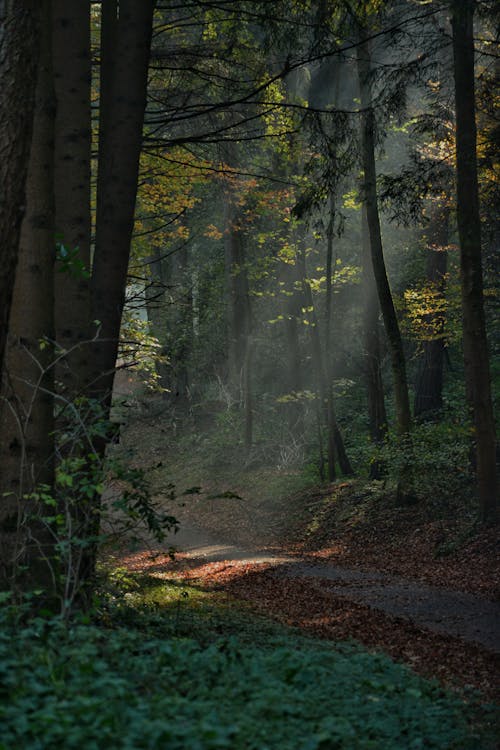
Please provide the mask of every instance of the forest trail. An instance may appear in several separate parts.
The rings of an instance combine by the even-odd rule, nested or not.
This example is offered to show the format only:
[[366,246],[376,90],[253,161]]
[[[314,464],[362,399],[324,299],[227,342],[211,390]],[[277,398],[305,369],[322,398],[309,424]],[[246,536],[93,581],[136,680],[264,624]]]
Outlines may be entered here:
[[[418,626],[440,634],[446,634],[481,646],[489,651],[500,653],[500,603],[478,595],[428,585],[375,570],[363,571],[316,560],[303,556],[281,554],[277,548],[250,550],[222,542],[204,529],[183,524],[177,534],[168,536],[167,543],[177,550],[179,559],[186,562],[191,570],[199,568],[201,581],[203,567],[214,563],[226,563],[236,575],[239,567],[243,576],[250,569],[265,567],[267,576],[280,579],[299,579],[313,588],[320,582],[322,596],[330,596],[333,604],[335,598],[340,597],[348,601],[360,602],[393,617],[400,618]],[[169,559],[153,558],[154,564],[145,563],[151,575],[160,574],[171,565]],[[139,568],[144,561],[143,553],[129,555],[123,562],[128,566]]]

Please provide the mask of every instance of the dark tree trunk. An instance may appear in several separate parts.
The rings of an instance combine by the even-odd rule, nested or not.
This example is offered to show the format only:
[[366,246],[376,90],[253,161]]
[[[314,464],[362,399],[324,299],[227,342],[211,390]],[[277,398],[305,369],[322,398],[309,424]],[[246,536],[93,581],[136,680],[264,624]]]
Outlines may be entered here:
[[[375,445],[380,446],[385,440],[387,433],[387,419],[381,370],[380,329],[379,320],[380,310],[373,272],[371,257],[370,243],[366,213],[366,207],[362,206],[362,230],[363,274],[362,278],[364,297],[364,349],[370,438]],[[370,463],[370,478],[379,479],[384,472],[384,468],[380,461],[376,460]]]
[[103,3],[101,55],[100,130],[95,252],[91,283],[93,318],[100,322],[100,340],[93,348],[95,380],[88,391],[103,404],[105,414],[109,411],[119,339],[133,226],[146,96],[148,66],[152,31],[154,0],[120,0],[118,16],[116,1]]
[[335,354],[335,345],[332,335],[333,291],[334,269],[333,246],[335,211],[335,200],[333,193],[330,198],[330,217],[327,234],[326,281],[325,322],[325,347],[327,398],[327,413],[329,430],[333,435],[334,450],[344,475],[352,475],[353,471],[346,453],[343,441],[335,416],[333,389]]
[[[330,197],[330,213],[327,231],[326,277],[325,302],[325,352],[329,353],[331,344],[332,305],[333,283],[333,247],[335,212],[335,200],[333,194]],[[333,358],[332,355],[327,354],[330,365],[329,369],[331,374]]]
[[357,47],[357,56],[362,114],[362,162],[364,174],[363,181],[363,198],[366,208],[373,269],[377,290],[391,357],[398,433],[402,436],[410,432],[411,420],[404,350],[397,317],[387,276],[383,252],[378,205],[375,158],[375,123],[372,105],[370,80],[371,66],[368,42]]
[[25,207],[25,186],[32,132],[40,20],[40,0],[0,0],[0,188],[2,192],[2,203],[0,214],[0,374],[2,370],[7,336],[8,324],[18,256],[20,229]]
[[184,404],[187,400],[189,395],[190,375],[188,365],[188,360],[193,348],[192,335],[192,297],[191,280],[189,270],[189,259],[188,248],[184,247],[179,253],[177,258],[178,268],[178,284],[176,326],[179,332],[179,341],[176,347],[176,394]]
[[[425,419],[438,417],[444,403],[442,398],[445,344],[444,335],[444,312],[440,310],[436,313],[430,313],[424,322],[428,331],[428,336],[423,343],[423,350],[416,381],[414,411],[415,418]],[[446,206],[439,205],[434,209],[428,232],[428,239],[426,273],[427,282],[436,294],[436,302],[444,302],[446,283],[449,210]]]
[[1,580],[12,579],[20,565],[27,566],[22,576],[22,585],[46,585],[51,582],[51,563],[47,564],[53,554],[52,536],[38,515],[44,511],[28,496],[40,484],[48,485],[50,493],[53,483],[53,309],[54,216],[53,185],[53,150],[55,106],[51,62],[50,1],[44,0],[41,4],[42,21],[33,131],[26,185],[26,210],[21,229],[19,256],[13,295],[1,402],[0,463],[2,470],[0,478],[1,513],[0,532]]
[[[253,441],[253,402],[251,386],[252,364],[252,346],[251,342],[252,318],[245,250],[245,240],[241,227],[240,211],[231,177],[229,177],[224,189],[225,268],[228,339],[228,379],[231,390],[239,400],[244,412],[244,442],[247,453],[251,449]],[[225,147],[226,164],[232,169],[238,166],[238,154],[234,144],[230,144]]]
[[70,261],[55,274],[55,327],[58,346],[67,353],[58,360],[57,377],[63,395],[71,400],[85,391],[89,374],[91,322],[89,283],[91,228],[90,195],[91,126],[90,86],[91,82],[90,33],[90,2],[69,3],[64,0],[53,0],[53,34],[54,84],[57,103],[55,129],[55,173],[56,239],[61,245],[61,254]]
[[482,519],[485,523],[498,521],[497,475],[496,464],[496,442],[491,393],[490,372],[484,312],[482,269],[481,236],[477,167],[475,109],[473,20],[475,4],[474,0],[454,0],[452,10],[456,119],[457,203],[457,214],[461,259],[463,334],[465,369],[468,391],[471,395],[476,439],[477,473]]
[[283,406],[286,412],[289,429],[294,434],[301,434],[304,429],[304,412],[301,394],[304,384],[299,331],[301,324],[302,292],[296,288],[297,275],[295,266],[283,262],[281,266],[282,270],[280,275],[284,285],[283,290],[284,297],[283,310],[285,333],[286,369],[284,381],[289,398]]
[[[135,210],[150,52],[154,0],[119,0],[107,0],[101,7],[101,60],[99,138],[95,248],[90,286],[92,319],[99,321],[99,337],[91,346],[92,362],[87,395],[101,405],[101,418],[107,421],[109,417],[125,293]],[[80,511],[80,535],[86,538],[98,536],[100,523],[100,499],[96,495]],[[80,565],[81,597],[83,603],[94,578],[97,548],[95,543],[85,548]],[[94,450],[103,456],[111,431],[94,439]]]
[[353,472],[336,419],[332,387],[327,377],[321,345],[321,338],[310,285],[307,279],[306,261],[304,250],[299,248],[296,258],[297,272],[301,285],[304,302],[304,306],[308,311],[308,329],[310,334],[312,359],[317,379],[319,396],[321,403],[321,411],[325,414],[327,428],[328,480],[333,481],[336,477],[336,471],[335,464],[337,459],[343,475],[352,475]]
[[235,393],[241,386],[241,380],[245,364],[246,352],[250,330],[250,309],[248,283],[245,254],[244,241],[239,223],[239,214],[232,188],[229,184],[224,194],[225,206],[225,256],[228,334],[228,362],[229,380]]
[[160,251],[158,247],[154,247],[153,253],[146,259],[149,273],[149,277],[145,292],[146,306],[148,321],[150,325],[152,333],[159,338],[162,338],[164,322],[163,317],[165,301],[165,282],[162,261]]

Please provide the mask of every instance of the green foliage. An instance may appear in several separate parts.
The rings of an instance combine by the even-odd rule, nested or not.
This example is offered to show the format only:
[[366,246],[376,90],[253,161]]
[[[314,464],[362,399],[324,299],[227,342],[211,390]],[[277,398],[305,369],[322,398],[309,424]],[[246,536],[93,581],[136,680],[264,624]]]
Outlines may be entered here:
[[[105,547],[109,550],[125,538],[128,544],[133,544],[146,534],[161,544],[170,530],[177,529],[177,520],[163,509],[165,498],[172,502],[175,496],[174,487],[170,484],[164,491],[162,503],[152,496],[149,479],[151,468],[137,468],[111,450],[105,459],[96,447],[97,441],[104,440],[108,445],[116,433],[117,425],[104,418],[101,406],[90,400],[80,399],[72,405],[73,409],[65,424],[60,420],[61,429],[57,437],[58,462],[55,471],[53,487],[42,483],[23,499],[19,538],[26,538],[26,544],[35,547],[49,574],[40,601],[51,601],[50,606],[65,618],[70,617],[77,602],[81,603],[82,590],[94,582],[88,579],[89,560],[96,558],[98,549]],[[23,565],[17,565],[17,573],[21,583],[25,569]],[[26,586],[21,585],[21,590],[25,593]]]
[[7,750],[106,748],[134,749],[167,747],[171,750],[212,750],[226,748],[233,750],[314,750],[340,748],[398,750],[404,748],[488,748],[487,739],[479,735],[478,725],[470,726],[463,703],[380,654],[372,654],[349,644],[330,645],[275,632],[253,633],[257,647],[228,634],[208,643],[193,639],[156,637],[135,626],[106,628],[80,624],[67,628],[54,621],[33,620],[20,629],[5,607],[0,624],[0,749]]
[[396,481],[403,471],[410,471],[414,479],[413,484],[414,492],[420,497],[441,506],[446,502],[465,495],[470,491],[473,479],[471,465],[471,453],[472,437],[470,428],[449,422],[416,424],[409,440],[403,440],[399,437],[392,436],[387,442],[374,456],[374,460],[380,460],[386,465],[389,477]]
[[90,274],[80,257],[80,251],[79,247],[69,248],[61,241],[57,241],[55,246],[56,248],[56,267],[58,271],[69,275],[76,279],[90,279]]
[[119,357],[125,367],[139,373],[144,384],[150,391],[164,391],[158,369],[159,365],[168,365],[168,359],[163,352],[163,348],[156,337],[151,334],[149,322],[141,319],[136,313],[136,311],[125,308],[122,318]]

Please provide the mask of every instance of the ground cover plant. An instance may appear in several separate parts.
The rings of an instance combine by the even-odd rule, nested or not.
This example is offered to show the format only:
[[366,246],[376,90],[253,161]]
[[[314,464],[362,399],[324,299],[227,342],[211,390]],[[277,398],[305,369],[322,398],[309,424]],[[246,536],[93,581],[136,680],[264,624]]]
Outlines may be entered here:
[[2,750],[56,748],[167,748],[183,750],[230,748],[236,750],[358,748],[480,748],[494,747],[485,730],[485,713],[481,725],[460,700],[380,653],[371,653],[352,643],[333,644],[306,638],[235,607],[230,602],[192,587],[143,578],[124,596],[100,608],[100,621],[63,626],[60,622],[38,618],[22,624],[6,606],[2,613],[0,636],[1,703],[0,716]]

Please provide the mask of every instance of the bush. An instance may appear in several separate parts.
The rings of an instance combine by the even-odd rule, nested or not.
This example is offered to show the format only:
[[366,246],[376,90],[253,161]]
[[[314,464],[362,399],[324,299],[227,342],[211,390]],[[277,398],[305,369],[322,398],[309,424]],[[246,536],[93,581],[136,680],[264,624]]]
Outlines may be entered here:
[[411,475],[414,494],[421,498],[440,504],[451,501],[459,497],[463,498],[470,494],[473,481],[473,474],[470,460],[471,440],[470,429],[455,424],[443,422],[417,424],[412,431],[410,440],[406,442],[398,437],[391,437],[376,456],[386,465],[389,478],[395,481],[408,469]]
[[45,750],[95,748],[194,750],[320,750],[376,748],[394,750],[405,748],[483,748],[487,747],[468,725],[462,703],[384,656],[347,645],[332,646],[306,639],[270,638],[258,647],[231,637],[220,638],[205,646],[190,638],[155,638],[133,629],[108,629],[82,624],[65,629],[60,623],[37,620],[17,630],[4,619],[0,634],[0,749]]

